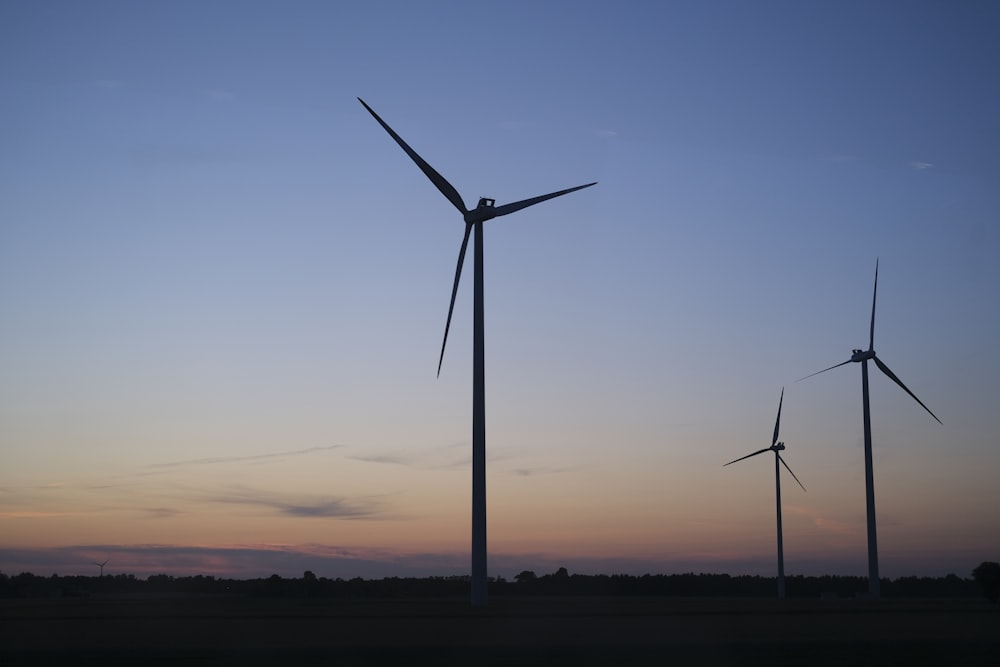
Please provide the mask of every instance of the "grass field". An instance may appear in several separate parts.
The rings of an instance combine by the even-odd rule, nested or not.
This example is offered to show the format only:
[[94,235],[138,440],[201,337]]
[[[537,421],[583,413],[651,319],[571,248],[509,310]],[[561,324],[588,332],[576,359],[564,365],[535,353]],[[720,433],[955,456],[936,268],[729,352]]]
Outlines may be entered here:
[[494,598],[487,609],[471,609],[465,599],[389,600],[279,599],[189,596],[0,601],[0,665],[19,665],[367,665],[372,664],[497,665],[1000,665],[1000,608],[981,600],[786,600],[632,597],[598,598]]

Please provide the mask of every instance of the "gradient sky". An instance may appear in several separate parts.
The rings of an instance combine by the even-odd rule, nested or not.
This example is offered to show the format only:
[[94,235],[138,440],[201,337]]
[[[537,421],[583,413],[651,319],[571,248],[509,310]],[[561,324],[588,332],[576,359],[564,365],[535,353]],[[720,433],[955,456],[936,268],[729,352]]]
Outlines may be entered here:
[[592,181],[600,185],[485,224],[486,373],[490,575],[520,572],[720,572],[774,575],[774,471],[768,455],[723,468],[722,463],[769,445],[782,386],[785,459],[809,491],[783,478],[786,571],[790,574],[866,574],[860,368],[852,364],[796,384],[795,379],[844,360],[867,342],[875,261],[881,261],[875,347],[879,355],[942,420],[941,426],[872,366],[871,395],[881,570],[884,576],[968,574],[979,562],[1000,559],[1000,351],[1000,86],[1000,6],[991,2],[70,2],[5,0],[0,15],[0,571],[96,575],[95,561],[109,560],[107,572],[348,577],[468,573],[471,475],[471,262],[460,292],[441,378],[434,377],[462,228],[459,216],[355,99],[362,97],[473,204],[483,195],[501,204]]

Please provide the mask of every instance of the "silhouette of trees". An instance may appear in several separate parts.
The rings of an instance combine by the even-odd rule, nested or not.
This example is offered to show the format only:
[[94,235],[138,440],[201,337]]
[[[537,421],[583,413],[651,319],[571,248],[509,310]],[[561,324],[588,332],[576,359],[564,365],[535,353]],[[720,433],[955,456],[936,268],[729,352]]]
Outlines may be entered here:
[[[330,579],[306,570],[300,578],[285,578],[275,574],[265,578],[240,580],[201,575],[176,577],[164,574],[151,575],[144,579],[128,574],[97,576],[38,576],[28,573],[11,576],[0,572],[0,597],[9,598],[77,597],[115,595],[217,595],[282,598],[343,598],[348,599],[395,598],[467,598],[471,579],[467,576],[366,579]],[[695,573],[664,575],[592,575],[570,574],[566,567],[560,567],[553,573],[540,576],[529,570],[522,571],[511,580],[495,577],[488,582],[490,596],[643,596],[769,598],[774,596],[775,578],[759,576]],[[945,577],[905,577],[881,580],[883,596],[898,598],[976,598],[981,592],[994,601],[1000,596],[1000,563],[983,563],[972,572],[974,579],[964,579],[952,574]],[[818,577],[790,576],[786,578],[786,595],[793,598],[852,597],[868,589],[865,577],[822,576]]]
[[10,578],[2,572],[0,572],[0,599],[18,597],[16,594],[17,590]]
[[985,597],[995,604],[1000,598],[1000,563],[994,562],[983,562],[973,570],[972,574],[975,581],[980,586]]

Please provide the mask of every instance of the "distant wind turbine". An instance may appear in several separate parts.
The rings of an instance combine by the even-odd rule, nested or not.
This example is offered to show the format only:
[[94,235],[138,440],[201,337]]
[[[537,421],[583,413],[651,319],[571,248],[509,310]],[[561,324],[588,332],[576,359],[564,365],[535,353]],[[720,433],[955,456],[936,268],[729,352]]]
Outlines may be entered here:
[[482,223],[487,221],[596,184],[591,183],[495,207],[495,200],[481,197],[475,210],[466,209],[463,201],[456,189],[424,160],[359,97],[361,103],[455,208],[463,215],[465,231],[459,254],[438,366],[440,372],[464,260],[470,235],[474,231],[474,325],[473,358],[473,424],[472,445],[473,449],[472,512],[472,579],[471,602],[475,607],[487,604],[486,491],[484,333],[483,276],[483,248]]
[[779,452],[785,449],[784,442],[778,442],[781,411],[783,400],[783,389],[782,389],[776,421],[771,446],[757,451],[724,464],[723,468],[736,462],[770,451],[774,451],[775,459],[776,509],[777,519],[777,547],[778,569],[778,598],[783,599],[785,595],[785,585],[783,555],[783,543],[781,501],[780,476],[780,468],[779,464],[784,466],[804,491],[806,489],[781,456]]
[[100,563],[96,562],[93,564],[99,566],[100,570],[100,577],[103,577],[103,573],[104,567],[107,563],[108,561],[107,558],[104,562],[100,562]]
[[872,444],[869,395],[868,368],[867,361],[871,359],[881,371],[915,400],[940,424],[941,420],[911,391],[903,383],[876,355],[873,347],[875,320],[875,309],[877,293],[878,259],[876,265],[871,319],[869,348],[865,350],[856,349],[852,350],[852,357],[848,360],[804,377],[802,380],[852,362],[860,362],[862,371],[864,450],[865,464],[868,555],[869,585],[869,595],[876,598],[880,596],[880,591],[873,481]]

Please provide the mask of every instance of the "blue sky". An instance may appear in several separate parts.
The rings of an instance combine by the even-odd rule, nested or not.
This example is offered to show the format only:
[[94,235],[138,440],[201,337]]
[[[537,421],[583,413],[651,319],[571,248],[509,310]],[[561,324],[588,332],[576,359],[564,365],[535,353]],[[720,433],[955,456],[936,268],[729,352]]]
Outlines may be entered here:
[[491,575],[565,565],[572,570],[773,572],[773,479],[762,457],[723,470],[720,464],[768,444],[779,394],[786,387],[782,429],[786,460],[810,491],[784,486],[787,573],[865,572],[860,372],[852,365],[798,384],[795,379],[845,359],[867,339],[875,259],[881,262],[875,350],[944,423],[940,426],[881,374],[871,378],[876,492],[883,575],[964,573],[1000,551],[996,491],[1000,317],[999,132],[1000,9],[987,2],[528,3],[6,2],[0,7],[0,453],[0,571],[87,568],[105,552],[136,573],[181,568],[168,554],[193,553],[183,568],[247,574],[300,573],[306,561],[322,577],[412,572],[464,573],[468,550],[471,375],[471,272],[461,287],[441,378],[435,372],[462,225],[454,210],[356,101],[361,96],[472,204],[483,195],[504,203],[596,180],[599,185],[486,224],[486,349]]

